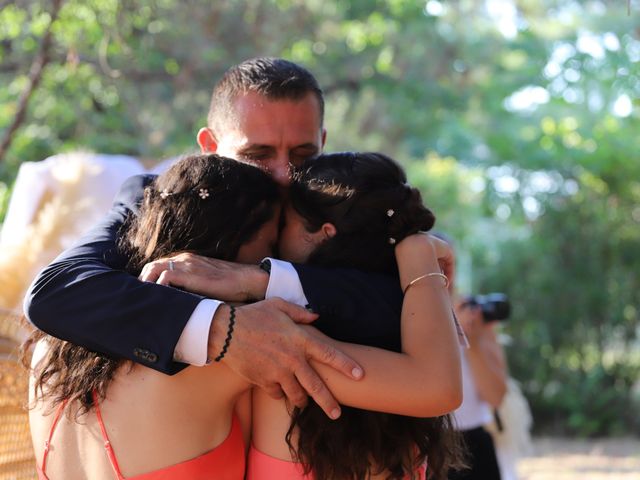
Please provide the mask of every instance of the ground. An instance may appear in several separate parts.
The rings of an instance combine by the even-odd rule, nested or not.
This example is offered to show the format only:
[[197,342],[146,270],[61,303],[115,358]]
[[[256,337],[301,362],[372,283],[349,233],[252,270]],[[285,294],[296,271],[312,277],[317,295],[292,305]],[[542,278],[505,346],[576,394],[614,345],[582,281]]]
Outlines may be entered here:
[[534,440],[534,448],[531,455],[520,460],[518,466],[519,480],[640,480],[640,439],[627,439],[578,440],[551,438],[540,438]]

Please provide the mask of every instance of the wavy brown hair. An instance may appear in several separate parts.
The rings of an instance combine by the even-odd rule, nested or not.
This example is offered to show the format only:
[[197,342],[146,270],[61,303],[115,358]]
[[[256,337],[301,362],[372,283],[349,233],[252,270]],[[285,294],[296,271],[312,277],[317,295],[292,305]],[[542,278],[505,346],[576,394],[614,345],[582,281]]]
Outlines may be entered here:
[[[137,216],[131,215],[120,232],[119,248],[129,256],[128,272],[137,276],[146,263],[175,252],[186,251],[209,257],[234,261],[241,245],[251,240],[259,230],[275,213],[279,200],[278,187],[267,174],[255,167],[213,154],[189,156],[179,161],[166,172],[155,179],[145,190],[143,203]],[[112,357],[53,337],[36,330],[23,345],[23,363],[27,362],[29,346],[46,337],[49,344],[47,355],[35,368],[34,394],[50,399],[52,409],[64,401],[77,401],[79,405],[76,416],[86,412],[93,406],[92,391],[96,391],[100,399],[104,399],[107,389],[115,374],[122,368],[132,368],[133,362]]]
[[[336,226],[336,235],[325,241],[311,255],[307,263],[335,267],[351,267],[366,271],[397,275],[394,245],[413,233],[430,230],[435,222],[435,215],[424,205],[419,191],[407,184],[405,173],[394,160],[380,153],[338,153],[322,155],[306,164],[294,179],[290,193],[291,206],[303,217],[307,231],[316,232],[326,221]],[[449,467],[461,465],[462,451],[460,438],[453,428],[449,415],[431,418],[418,418],[370,411],[344,406],[340,419],[329,420],[319,407],[312,400],[304,410],[294,409],[287,440],[293,454],[317,480],[342,480],[363,479],[372,474],[388,471],[388,479],[401,479],[413,475],[422,462],[428,459],[427,478],[445,480]],[[400,318],[401,304],[397,304],[397,313]],[[297,443],[293,440],[295,432],[298,436]]]

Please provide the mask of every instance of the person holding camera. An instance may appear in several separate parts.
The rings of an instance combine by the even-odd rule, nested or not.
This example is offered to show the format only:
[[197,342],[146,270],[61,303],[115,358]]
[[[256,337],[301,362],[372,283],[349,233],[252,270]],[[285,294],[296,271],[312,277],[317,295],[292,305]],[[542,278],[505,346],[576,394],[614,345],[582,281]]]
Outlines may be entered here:
[[[506,295],[497,293],[484,296],[477,295],[464,298],[460,297],[454,302],[455,314],[467,338],[468,348],[461,347],[461,360],[463,387],[463,402],[453,414],[455,427],[463,436],[467,449],[466,463],[468,468],[450,471],[448,476],[450,480],[501,480],[500,472],[493,438],[484,426],[492,422],[495,410],[500,406],[507,391],[507,371],[505,355],[502,346],[498,341],[496,327],[499,321],[507,319],[510,313],[510,305]],[[453,248],[453,243],[450,238],[440,233],[434,234],[447,242]],[[452,297],[456,299],[453,282],[450,282]]]
[[448,477],[452,480],[471,480],[475,479],[490,480],[500,480],[500,473],[494,443],[491,435],[483,426],[493,421],[493,410],[499,408],[507,389],[507,377],[505,356],[502,348],[497,339],[495,328],[497,320],[485,318],[482,304],[466,299],[457,302],[455,310],[456,315],[467,337],[469,347],[462,350],[463,403],[454,413],[454,425],[463,435],[468,451],[467,464],[471,468],[451,473]]

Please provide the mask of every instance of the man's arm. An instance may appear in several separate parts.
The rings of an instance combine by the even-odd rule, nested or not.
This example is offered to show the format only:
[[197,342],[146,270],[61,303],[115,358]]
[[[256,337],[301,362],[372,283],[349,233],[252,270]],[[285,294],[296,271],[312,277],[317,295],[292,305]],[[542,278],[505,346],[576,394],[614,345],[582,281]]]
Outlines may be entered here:
[[141,282],[124,271],[127,258],[118,252],[116,246],[118,232],[129,213],[137,210],[145,186],[149,184],[153,176],[134,176],[124,184],[106,218],[85,235],[78,244],[62,254],[39,274],[29,289],[24,302],[25,313],[35,326],[52,335],[116,357],[129,359],[169,374],[177,372],[185,366],[173,360],[175,346],[190,316],[203,297],[171,288]]
[[[178,255],[157,260],[145,266],[142,277],[146,280],[175,286],[210,297],[219,298],[229,301],[243,302],[277,297],[302,306],[307,306],[321,317],[312,325],[327,335],[339,341],[369,345],[400,352],[400,315],[403,297],[398,277],[349,269],[299,265],[269,258],[270,275],[256,265],[243,265],[184,253]],[[176,268],[169,272],[168,265],[170,260]]]

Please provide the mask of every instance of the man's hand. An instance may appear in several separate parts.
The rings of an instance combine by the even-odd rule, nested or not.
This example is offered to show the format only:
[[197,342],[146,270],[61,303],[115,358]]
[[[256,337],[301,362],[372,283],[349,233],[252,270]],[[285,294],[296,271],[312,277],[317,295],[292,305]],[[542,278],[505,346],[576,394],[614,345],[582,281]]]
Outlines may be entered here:
[[140,280],[184,289],[191,292],[224,301],[241,302],[260,300],[264,298],[269,279],[268,274],[255,265],[239,264],[197,255],[185,252],[148,263],[144,266],[140,276]]
[[[235,326],[228,350],[222,361],[239,375],[261,388],[274,398],[286,397],[294,405],[304,408],[309,394],[331,419],[339,418],[340,407],[323,381],[309,363],[311,359],[325,364],[353,379],[362,378],[363,372],[361,367],[340,351],[305,331],[294,323],[311,323],[317,318],[316,314],[278,298],[273,298],[252,304],[237,307]],[[208,353],[210,358],[214,358],[221,352],[227,333],[229,322],[229,306],[221,305],[214,316],[209,336]]]

